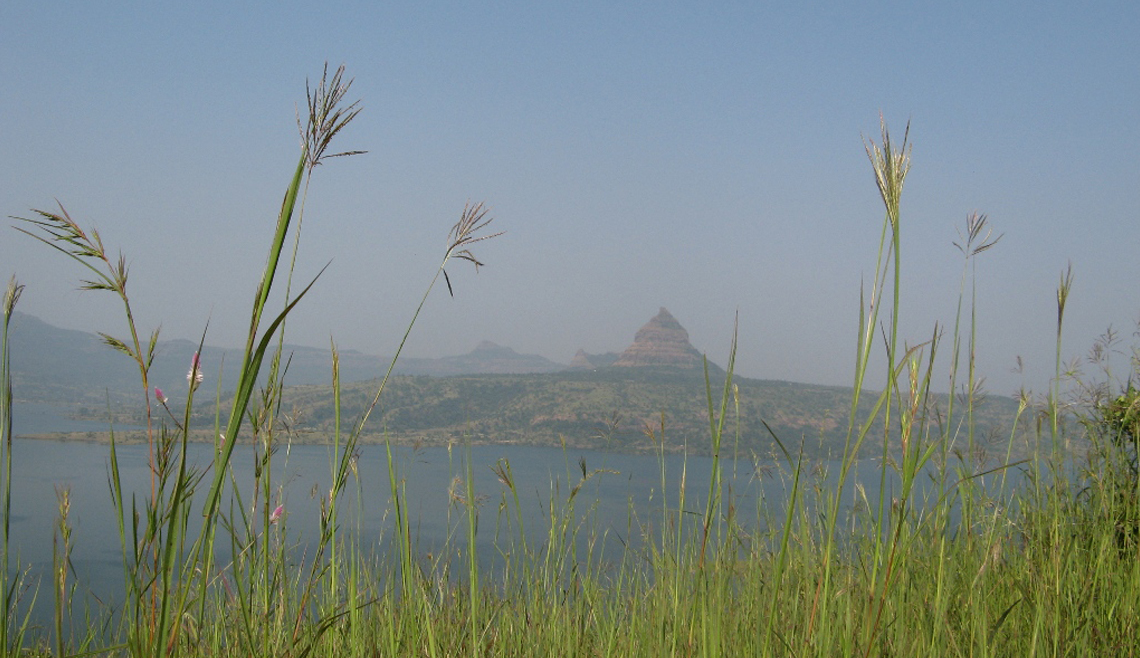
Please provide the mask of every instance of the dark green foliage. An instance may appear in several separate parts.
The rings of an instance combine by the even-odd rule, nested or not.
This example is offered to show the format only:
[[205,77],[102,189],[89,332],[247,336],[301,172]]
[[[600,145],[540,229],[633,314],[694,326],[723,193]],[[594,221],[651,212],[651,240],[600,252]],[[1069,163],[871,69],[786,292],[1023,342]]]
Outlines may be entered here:
[[1109,397],[1092,404],[1085,419],[1085,428],[1092,441],[1087,470],[1090,481],[1111,492],[1111,496],[1103,496],[1099,504],[1091,494],[1092,486],[1081,490],[1078,500],[1085,503],[1084,508],[1079,511],[1114,527],[1118,546],[1128,554],[1134,553],[1140,543],[1140,468],[1138,461],[1137,441],[1140,436],[1140,391],[1130,381],[1122,393],[1114,398]]
[[1137,441],[1140,436],[1140,390],[1130,383],[1126,390],[1114,400],[1097,405],[1098,421],[1105,435],[1121,451],[1134,479],[1138,475],[1137,451]]

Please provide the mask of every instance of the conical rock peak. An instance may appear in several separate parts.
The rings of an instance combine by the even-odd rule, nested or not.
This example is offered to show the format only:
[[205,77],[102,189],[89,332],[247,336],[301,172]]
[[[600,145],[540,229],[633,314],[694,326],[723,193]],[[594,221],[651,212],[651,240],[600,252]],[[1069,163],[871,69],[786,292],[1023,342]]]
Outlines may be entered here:
[[614,365],[618,367],[658,367],[701,368],[703,356],[690,344],[688,334],[682,325],[662,306],[659,313],[637,331],[632,345],[624,351]]

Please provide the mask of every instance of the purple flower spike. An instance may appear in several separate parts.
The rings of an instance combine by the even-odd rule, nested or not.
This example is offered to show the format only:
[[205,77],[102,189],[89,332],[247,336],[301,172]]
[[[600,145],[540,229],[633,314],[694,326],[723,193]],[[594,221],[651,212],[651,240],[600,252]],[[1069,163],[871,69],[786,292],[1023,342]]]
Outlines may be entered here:
[[283,505],[278,505],[269,516],[269,520],[270,524],[275,524],[279,521],[283,514]]
[[162,390],[156,386],[154,389],[156,399],[160,404],[166,405],[169,399],[164,395]]
[[196,388],[198,384],[202,383],[204,377],[198,352],[195,352],[192,357],[191,362],[191,367],[187,375],[187,379],[192,390]]

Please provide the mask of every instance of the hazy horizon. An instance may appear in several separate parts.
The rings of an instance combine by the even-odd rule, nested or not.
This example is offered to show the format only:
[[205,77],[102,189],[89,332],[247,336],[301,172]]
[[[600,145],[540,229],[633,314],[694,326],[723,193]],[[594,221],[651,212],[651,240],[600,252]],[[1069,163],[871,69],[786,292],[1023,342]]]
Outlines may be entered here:
[[[912,345],[929,339],[936,323],[952,331],[963,258],[952,244],[970,212],[986,213],[1002,242],[977,260],[979,368],[991,393],[1006,395],[1023,385],[1042,392],[1054,369],[1057,279],[1070,261],[1076,278],[1066,316],[1063,358],[1079,357],[1110,324],[1128,341],[1138,320],[1140,181],[1140,89],[1134,84],[1140,9],[1133,4],[997,6],[978,2],[952,7],[889,5],[637,7],[462,3],[401,7],[252,4],[238,6],[0,5],[0,213],[21,217],[62,204],[84,228],[97,227],[111,252],[122,250],[132,268],[128,289],[141,330],[163,325],[163,339],[185,338],[231,348],[244,342],[250,304],[283,194],[299,153],[294,111],[325,62],[344,65],[364,110],[332,146],[369,152],[318,167],[307,198],[295,281],[303,283],[332,263],[288,323],[288,343],[392,354],[443,253],[447,231],[468,202],[487,202],[503,237],[474,246],[486,268],[449,265],[454,299],[440,282],[404,352],[416,358],[464,354],[485,340],[567,364],[576,352],[621,352],[662,305],[685,327],[695,348],[724,364],[739,311],[739,375],[850,387],[861,282],[872,276],[883,212],[864,149],[864,139],[878,141],[880,112],[899,141],[909,120],[913,164],[902,199],[903,337]],[[7,227],[0,241],[0,277],[15,275],[27,287],[18,309],[58,327],[123,335],[126,328],[116,298],[76,290],[83,268]],[[934,387],[945,391],[947,368],[941,366]]]

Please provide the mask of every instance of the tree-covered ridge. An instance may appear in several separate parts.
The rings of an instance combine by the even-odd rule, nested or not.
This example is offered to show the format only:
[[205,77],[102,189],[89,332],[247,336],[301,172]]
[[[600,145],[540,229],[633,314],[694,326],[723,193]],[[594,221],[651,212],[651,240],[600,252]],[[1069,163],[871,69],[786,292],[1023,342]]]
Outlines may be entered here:
[[[364,434],[371,440],[418,441],[437,444],[467,437],[477,442],[575,446],[628,451],[653,450],[664,422],[666,449],[700,453],[708,451],[708,398],[702,374],[671,368],[647,369],[607,368],[594,371],[520,375],[480,375],[441,378],[425,377],[397,377],[390,380]],[[769,429],[788,447],[805,443],[805,452],[821,457],[841,453],[846,436],[853,389],[734,377],[736,392],[728,402],[727,435],[733,450],[766,454],[776,448]],[[334,417],[332,386],[326,385],[292,386],[285,392],[283,408],[295,419],[301,441],[322,441],[332,436]],[[991,397],[975,407],[978,437],[1009,439],[1017,406],[1012,399]],[[342,432],[359,419],[374,397],[376,382],[359,382],[341,386]],[[715,367],[711,374],[714,407],[719,411],[724,372]],[[936,423],[936,412],[944,417],[950,399],[939,395],[931,400],[930,422]],[[864,393],[860,402],[860,418],[868,415],[876,396]],[[867,445],[867,456],[880,455],[882,442]]]

